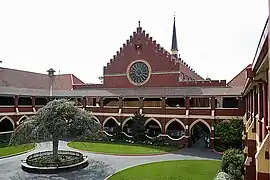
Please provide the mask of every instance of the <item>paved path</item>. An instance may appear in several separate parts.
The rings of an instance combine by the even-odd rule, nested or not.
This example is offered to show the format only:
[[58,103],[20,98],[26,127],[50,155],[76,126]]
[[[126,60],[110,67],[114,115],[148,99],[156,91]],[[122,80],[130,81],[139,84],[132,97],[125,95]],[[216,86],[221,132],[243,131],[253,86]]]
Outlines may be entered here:
[[[34,152],[40,151],[51,150],[52,146],[51,142],[45,142],[38,145],[40,146],[35,150],[31,152],[24,154],[8,158],[0,159],[0,180],[55,180],[94,180],[104,180],[104,178],[115,172],[127,167],[152,162],[168,160],[200,159],[220,159],[220,155],[208,150],[204,149],[197,149],[191,148],[187,149],[183,149],[176,153],[167,154],[163,155],[147,156],[121,156],[105,155],[85,152],[81,152],[89,157],[89,166],[79,171],[72,172],[68,173],[45,175],[40,175],[27,173],[21,170],[20,161],[25,159],[30,154]],[[71,150],[64,141],[60,141],[59,145],[59,149],[66,150]]]

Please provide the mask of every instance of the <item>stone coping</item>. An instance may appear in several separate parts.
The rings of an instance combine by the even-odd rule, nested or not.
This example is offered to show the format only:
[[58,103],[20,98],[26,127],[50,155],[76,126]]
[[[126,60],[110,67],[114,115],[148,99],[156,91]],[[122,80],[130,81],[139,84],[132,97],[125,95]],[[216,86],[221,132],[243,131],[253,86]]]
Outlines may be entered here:
[[21,166],[23,170],[29,173],[44,174],[54,174],[59,173],[68,172],[85,168],[89,164],[87,155],[86,157],[85,155],[83,158],[83,161],[78,163],[67,166],[55,167],[36,167],[28,165],[25,160],[21,161]]

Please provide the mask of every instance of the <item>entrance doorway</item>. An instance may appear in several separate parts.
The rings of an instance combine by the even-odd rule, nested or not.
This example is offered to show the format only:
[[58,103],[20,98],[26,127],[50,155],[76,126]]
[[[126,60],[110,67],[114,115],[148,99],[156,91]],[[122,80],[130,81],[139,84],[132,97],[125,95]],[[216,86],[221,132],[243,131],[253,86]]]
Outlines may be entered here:
[[210,130],[208,126],[203,122],[201,121],[199,121],[191,127],[191,143],[192,147],[197,148],[203,149],[205,148],[209,148],[210,146]]

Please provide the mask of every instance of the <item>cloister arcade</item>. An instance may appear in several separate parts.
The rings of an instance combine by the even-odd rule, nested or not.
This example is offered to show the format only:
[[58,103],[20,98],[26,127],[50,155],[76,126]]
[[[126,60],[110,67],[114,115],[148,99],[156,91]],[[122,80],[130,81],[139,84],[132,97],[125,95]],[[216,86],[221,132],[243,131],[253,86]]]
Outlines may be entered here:
[[[185,125],[180,119],[174,118],[165,120],[166,123],[157,119],[158,118],[151,117],[146,120],[144,124],[146,137],[150,139],[161,136],[167,136],[170,140],[174,141],[178,141],[184,138],[191,138],[193,144],[202,137],[206,135],[211,136],[211,126],[206,121],[202,119],[192,120],[190,125]],[[118,117],[111,116],[107,117],[102,121],[97,116],[92,116],[93,120],[101,124],[104,131],[107,135],[112,136],[116,135],[120,132],[124,133],[128,137],[133,137],[135,132],[132,132],[133,127],[134,123],[132,117],[128,117],[121,121],[120,121]],[[3,134],[10,133],[21,123],[29,116],[24,115],[17,119],[19,120],[15,123],[10,116],[5,116],[0,119],[0,133]]]

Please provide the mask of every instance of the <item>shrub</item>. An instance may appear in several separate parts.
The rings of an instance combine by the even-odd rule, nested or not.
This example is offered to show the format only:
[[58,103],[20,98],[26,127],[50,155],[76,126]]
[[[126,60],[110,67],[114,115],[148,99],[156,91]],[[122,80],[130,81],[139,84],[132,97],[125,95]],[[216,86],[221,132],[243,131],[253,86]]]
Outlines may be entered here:
[[230,150],[226,150],[223,155],[221,165],[221,169],[222,171],[227,173],[231,176],[233,180],[241,180],[244,170],[244,155],[242,151],[237,149],[228,149]]
[[228,174],[224,172],[219,172],[215,178],[213,179],[216,180],[232,180],[231,176]]
[[241,149],[242,145],[242,140],[243,124],[243,120],[241,119],[233,119],[231,120],[217,121],[214,126],[215,128],[215,137],[216,137],[220,138],[218,139],[219,143],[218,142],[219,150],[225,150],[231,148]]

